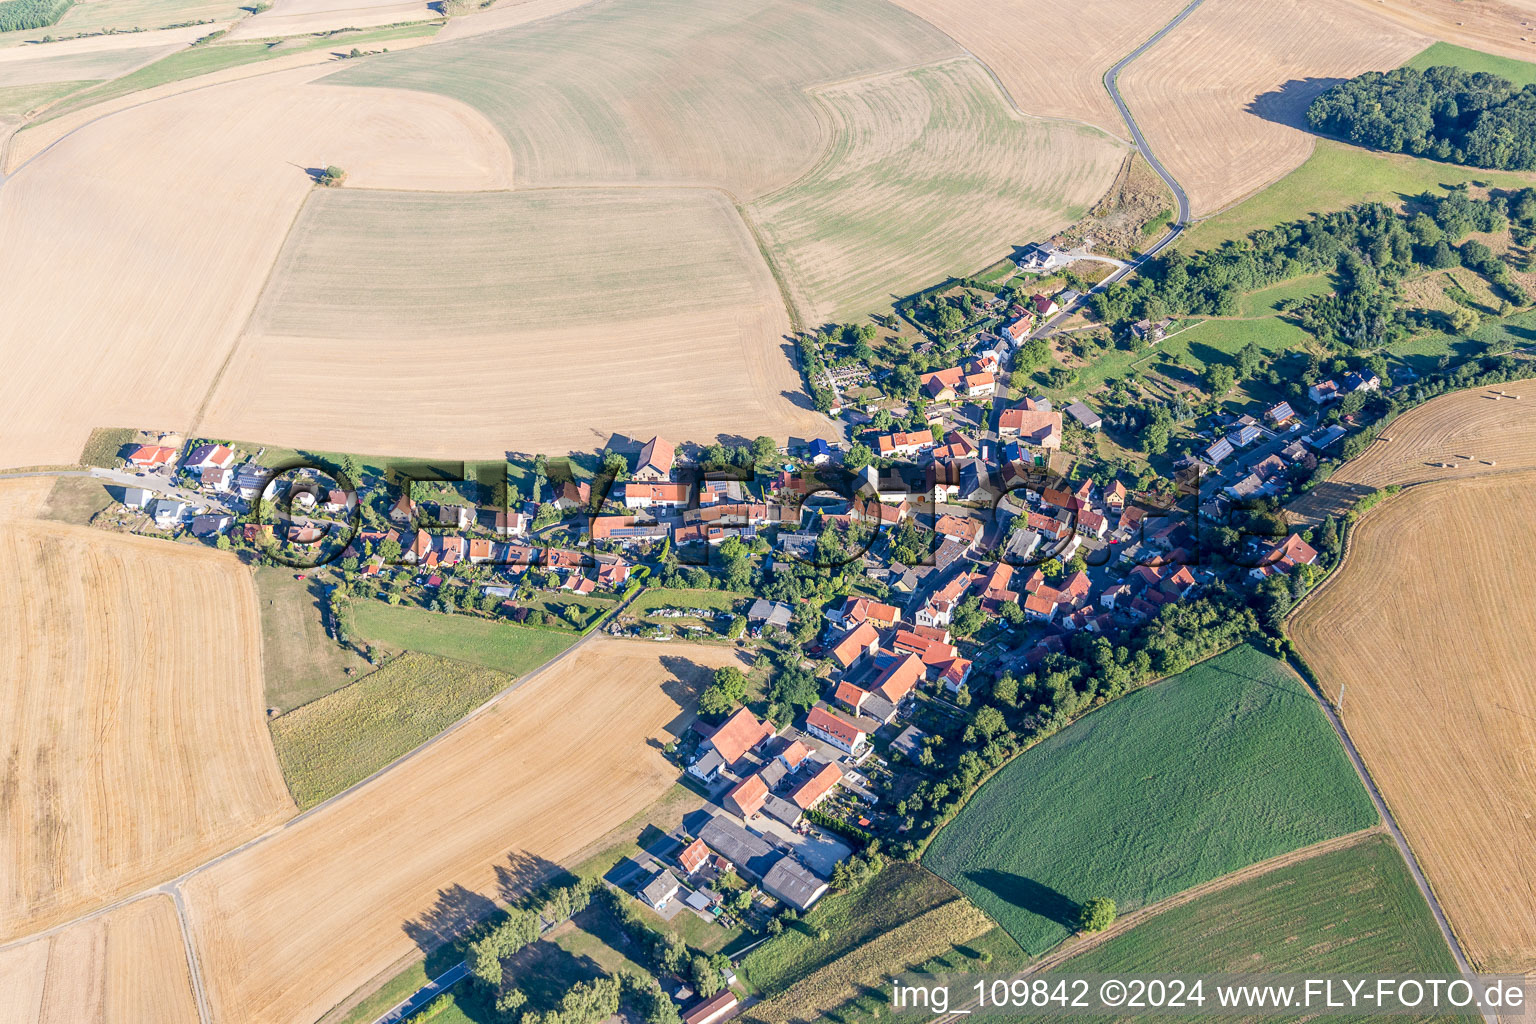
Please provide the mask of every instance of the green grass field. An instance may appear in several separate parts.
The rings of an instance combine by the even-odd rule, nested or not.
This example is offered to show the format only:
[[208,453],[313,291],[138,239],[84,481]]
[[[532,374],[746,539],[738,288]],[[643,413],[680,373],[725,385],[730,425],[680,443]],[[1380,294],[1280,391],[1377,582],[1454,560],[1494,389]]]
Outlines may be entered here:
[[1314,153],[1306,162],[1270,187],[1229,210],[1197,223],[1178,242],[1187,251],[1216,247],[1226,240],[1245,237],[1249,232],[1302,218],[1310,213],[1332,212],[1365,201],[1393,203],[1440,187],[1474,180],[1501,187],[1523,187],[1536,183],[1536,174],[1475,169],[1402,155],[1377,153],[1331,140],[1319,139]]
[[746,610],[743,602],[749,600],[752,595],[716,590],[653,587],[638,596],[626,611],[638,614],[657,608],[696,608],[740,612]]
[[981,789],[932,842],[923,862],[977,901],[1031,954],[1040,954],[1070,934],[1082,900],[1108,895],[1124,910],[1146,905],[1257,861],[1373,824],[1375,811],[1313,697],[1281,663],[1246,645],[1203,663],[1178,676],[1111,703],[1016,758]]
[[[866,886],[847,893],[830,894],[801,916],[801,921],[752,951],[741,962],[746,978],[759,994],[770,996],[864,943],[958,897],[953,888],[926,870],[913,864],[893,863]],[[828,930],[828,940],[817,942],[814,931],[823,927]]]
[[1521,60],[1494,55],[1444,42],[1436,42],[1407,62],[1405,66],[1421,70],[1437,66],[1454,66],[1473,72],[1485,72],[1508,79],[1518,87],[1536,83],[1536,64]]
[[0,117],[20,117],[35,108],[78,90],[96,84],[91,80],[80,81],[48,82],[0,87]]
[[[1286,866],[1168,910],[1066,962],[1058,971],[1125,976],[1182,973],[1406,974],[1455,975],[1453,959],[1393,843],[1385,836],[1372,836],[1361,843]],[[1164,1016],[1160,1020],[1195,1020],[1211,1018]],[[1096,1023],[1117,1018],[1083,1017]],[[1434,1018],[1394,1017],[1404,1022]]]
[[463,615],[442,614],[403,606],[391,606],[379,601],[357,602],[353,608],[353,623],[358,634],[370,641],[397,648],[447,657],[518,676],[548,661],[571,645],[577,637],[572,633],[526,627]]
[[285,567],[259,567],[254,574],[262,622],[263,664],[267,705],[286,712],[331,693],[349,682],[349,671],[355,676],[370,671],[368,662],[327,635],[322,618],[322,591],[320,582],[313,578],[298,580],[296,571]]
[[355,682],[270,722],[277,758],[295,802],[304,810],[347,788],[437,734],[479,706],[513,681],[507,674],[435,656],[409,652]]
[[1242,299],[1240,313],[1241,317],[1267,317],[1279,312],[1278,305],[1288,300],[1308,298],[1333,292],[1333,284],[1327,274],[1315,274],[1296,278],[1248,293]]

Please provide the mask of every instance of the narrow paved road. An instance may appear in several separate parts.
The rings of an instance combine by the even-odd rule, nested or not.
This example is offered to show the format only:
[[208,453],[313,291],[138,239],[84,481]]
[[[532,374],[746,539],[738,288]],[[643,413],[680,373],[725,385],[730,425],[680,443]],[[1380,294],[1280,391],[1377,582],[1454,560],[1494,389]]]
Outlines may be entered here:
[[1175,197],[1178,208],[1174,234],[1159,244],[1158,249],[1186,226],[1190,215],[1188,199],[1184,190],[1153,153],[1118,89],[1118,77],[1122,70],[1156,44],[1186,19],[1204,0],[1194,0],[1161,29],[1107,71],[1103,79],[1105,87],[1119,111],[1131,134],[1134,144],[1148,163],[1170,188]]

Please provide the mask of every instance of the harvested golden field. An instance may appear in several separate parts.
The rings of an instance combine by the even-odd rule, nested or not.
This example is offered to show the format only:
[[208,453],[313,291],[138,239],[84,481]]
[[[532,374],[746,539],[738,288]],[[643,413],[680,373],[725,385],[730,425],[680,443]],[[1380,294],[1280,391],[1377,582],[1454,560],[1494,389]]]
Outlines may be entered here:
[[184,886],[203,975],[216,1024],[309,1024],[392,966],[456,933],[498,899],[532,882],[547,865],[568,863],[588,845],[666,792],[677,776],[656,742],[679,734],[692,717],[686,711],[716,666],[734,662],[736,654],[725,648],[651,644],[595,636],[565,659],[470,718],[444,738],[376,779],[269,838],[197,874]]
[[184,944],[170,896],[157,895],[132,902],[98,917],[72,925],[55,934],[0,951],[0,1020],[13,1024],[196,1024],[199,1018],[189,976]]
[[188,92],[87,122],[20,166],[0,193],[0,344],[10,392],[0,423],[0,462],[7,466],[71,462],[92,426],[107,422],[184,425],[194,417],[254,304],[295,212],[314,187],[305,169],[335,163],[347,169],[349,185],[404,188],[496,188],[510,185],[511,168],[505,145],[484,120],[464,105],[423,93],[307,85],[327,69],[308,67]]
[[1187,4],[1187,0],[1139,0],[1131,5],[1121,0],[1081,0],[1072,4],[1049,3],[1042,0],[893,0],[896,4],[925,19],[949,35],[995,72],[1016,105],[1026,113],[1085,121],[1123,138],[1129,133],[1101,81],[1106,71],[1165,25]]
[[964,58],[820,89],[814,94],[824,103],[835,143],[817,166],[794,183],[751,204],[748,212],[763,235],[769,257],[782,269],[791,299],[805,324],[854,319],[947,276],[963,276],[1006,256],[1018,239],[1047,237],[1079,218],[1110,187],[1124,158],[1124,149],[1095,130],[1015,115],[980,62]]
[[48,53],[49,47],[0,50],[0,87],[7,87],[110,78],[122,74],[180,48],[180,44],[163,44],[157,45],[67,53],[56,56]]
[[1295,502],[1287,511],[1292,523],[1311,524],[1330,514],[1339,515],[1361,497],[1377,488],[1436,480],[1463,479],[1511,470],[1536,468],[1536,378],[1444,394],[1409,411],[1383,429],[1379,439],[1360,456],[1342,465],[1329,479]]
[[1480,970],[1529,972],[1536,968],[1536,829],[1531,796],[1536,790],[1536,668],[1530,659],[1531,637],[1536,634],[1536,578],[1518,546],[1536,533],[1536,511],[1528,500],[1536,471],[1426,484],[1389,499],[1363,519],[1353,532],[1345,565],[1292,618],[1291,635],[1332,699],[1344,694],[1343,721],[1410,843],[1470,960]]
[[56,482],[56,478],[49,476],[38,476],[0,480],[0,522],[15,519],[31,519],[38,518]]
[[1304,162],[1313,150],[1314,137],[1303,128],[1307,104],[1337,79],[1398,66],[1428,45],[1430,38],[1342,0],[1215,0],[1204,4],[1121,75],[1122,94],[1155,153],[1188,192],[1193,217],[1207,216],[1274,182]]
[[346,28],[361,28],[424,20],[441,16],[429,8],[427,0],[276,0],[269,9],[239,22],[229,33],[229,39],[253,39],[283,37]]
[[502,31],[443,41],[415,51],[359,63],[332,78],[336,83],[425,90],[454,97],[481,111],[505,136],[516,163],[519,187],[687,184],[723,188],[739,203],[790,183],[815,164],[834,140],[810,88],[963,55],[958,46],[921,20],[882,0],[596,0],[579,8]]
[[[715,435],[826,436],[832,423],[805,407],[800,379],[787,351],[790,325],[772,277],[744,224],[723,194],[703,189],[575,189],[465,194],[349,192],[317,194],[297,221],[239,350],[209,404],[202,429],[296,445],[466,458],[499,457],[506,451],[582,450],[606,444],[612,432],[712,439]],[[453,386],[422,388],[429,377]]]
[[248,572],[227,554],[58,524],[14,520],[0,535],[0,689],[0,876],[0,939],[19,936],[177,874],[293,813],[264,722],[257,608]]
[[1467,47],[1528,61],[1536,61],[1536,6],[1528,0],[1350,0],[1356,5],[1386,16],[1412,31]]

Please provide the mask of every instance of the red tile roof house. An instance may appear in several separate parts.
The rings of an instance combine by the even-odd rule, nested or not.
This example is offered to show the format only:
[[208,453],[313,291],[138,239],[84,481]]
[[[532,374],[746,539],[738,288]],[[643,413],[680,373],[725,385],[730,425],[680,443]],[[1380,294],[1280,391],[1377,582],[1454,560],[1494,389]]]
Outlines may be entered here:
[[864,702],[870,697],[869,692],[851,683],[844,681],[837,684],[834,693],[834,700],[857,716],[862,714]]
[[200,474],[203,470],[212,468],[227,469],[233,465],[235,458],[234,450],[222,444],[204,444],[192,449],[183,462],[183,468]]
[[807,731],[851,754],[858,754],[865,746],[867,735],[863,728],[819,705],[812,708],[807,716]]
[[842,780],[842,771],[836,764],[827,763],[813,776],[794,789],[789,796],[790,801],[803,810],[810,810],[823,800],[836,786]]
[[1020,407],[1003,411],[999,418],[998,432],[1000,437],[1017,437],[1020,442],[1043,448],[1060,448],[1062,432],[1062,418],[1060,412]]
[[467,548],[465,537],[450,535],[441,538],[441,565],[450,566],[464,560]]
[[724,795],[723,802],[724,806],[744,819],[750,818],[760,810],[768,795],[768,787],[760,775],[754,773],[739,783]]
[[1250,576],[1261,579],[1276,574],[1288,574],[1296,565],[1311,564],[1317,560],[1317,551],[1297,534],[1291,534],[1282,542],[1270,550],[1263,559],[1263,563],[1250,571]]
[[794,771],[810,752],[810,748],[799,740],[794,740],[775,756],[791,771]]
[[702,840],[696,838],[678,854],[677,860],[685,874],[690,876],[698,870],[708,861],[710,854],[709,850]]
[[1030,301],[1035,312],[1041,316],[1051,316],[1058,312],[1060,308],[1056,302],[1050,297],[1038,294],[1033,296]]
[[921,657],[916,654],[909,654],[890,663],[876,679],[872,689],[892,705],[899,705],[925,676],[925,666]]
[[1024,609],[1027,616],[1034,619],[1049,621],[1053,619],[1060,603],[1060,594],[1052,588],[1042,586],[1037,592],[1029,595],[1024,602]]
[[862,622],[839,641],[829,654],[841,669],[846,669],[862,656],[873,653],[879,649],[880,638],[878,632],[870,622]]
[[128,460],[131,465],[141,468],[155,468],[166,465],[172,460],[176,453],[176,449],[171,447],[147,445],[138,448],[128,456]]
[[1107,521],[1104,516],[1094,511],[1086,509],[1078,513],[1076,525],[1078,532],[1096,539],[1102,539],[1107,527]]
[[715,750],[728,765],[736,763],[749,751],[754,749],[776,734],[777,730],[769,720],[758,721],[748,708],[743,707],[733,714],[705,741],[705,745]]
[[951,692],[958,693],[959,689],[967,682],[972,663],[969,659],[957,657],[946,667],[941,677],[944,687]]
[[669,479],[672,464],[675,458],[675,446],[659,437],[654,437],[643,446],[640,453],[636,470],[633,475],[634,479],[642,481],[663,481]]
[[941,402],[953,400],[965,377],[963,369],[958,366],[932,372],[922,378],[921,384],[930,401]]

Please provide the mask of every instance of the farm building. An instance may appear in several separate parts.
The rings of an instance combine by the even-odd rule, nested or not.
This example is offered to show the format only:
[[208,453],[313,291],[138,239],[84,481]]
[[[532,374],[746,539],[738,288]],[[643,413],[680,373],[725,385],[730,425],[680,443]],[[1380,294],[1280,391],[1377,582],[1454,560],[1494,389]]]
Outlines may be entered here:
[[1082,402],[1073,402],[1065,407],[1065,411],[1089,431],[1099,431],[1102,426],[1102,419]]
[[682,1015],[683,1024],[719,1024],[735,1015],[739,1007],[739,998],[728,988],[714,996],[699,1003]]
[[783,902],[801,911],[808,909],[828,890],[828,884],[798,862],[787,856],[774,864],[763,878],[762,887],[766,892]]
[[734,764],[746,754],[777,733],[772,723],[766,720],[758,721],[749,709],[742,707],[731,716],[705,741],[705,746],[718,754],[726,765]]
[[771,602],[765,599],[759,598],[753,603],[747,614],[748,625],[755,627],[774,626],[780,628],[788,628],[793,616],[793,610],[789,605],[779,602]]
[[645,443],[640,452],[636,469],[633,475],[634,479],[644,482],[656,482],[669,480],[676,447],[658,436]]
[[714,815],[700,829],[698,838],[722,857],[735,866],[740,873],[754,879],[760,879],[772,865],[776,856],[775,851],[762,839],[728,818],[720,815]]

